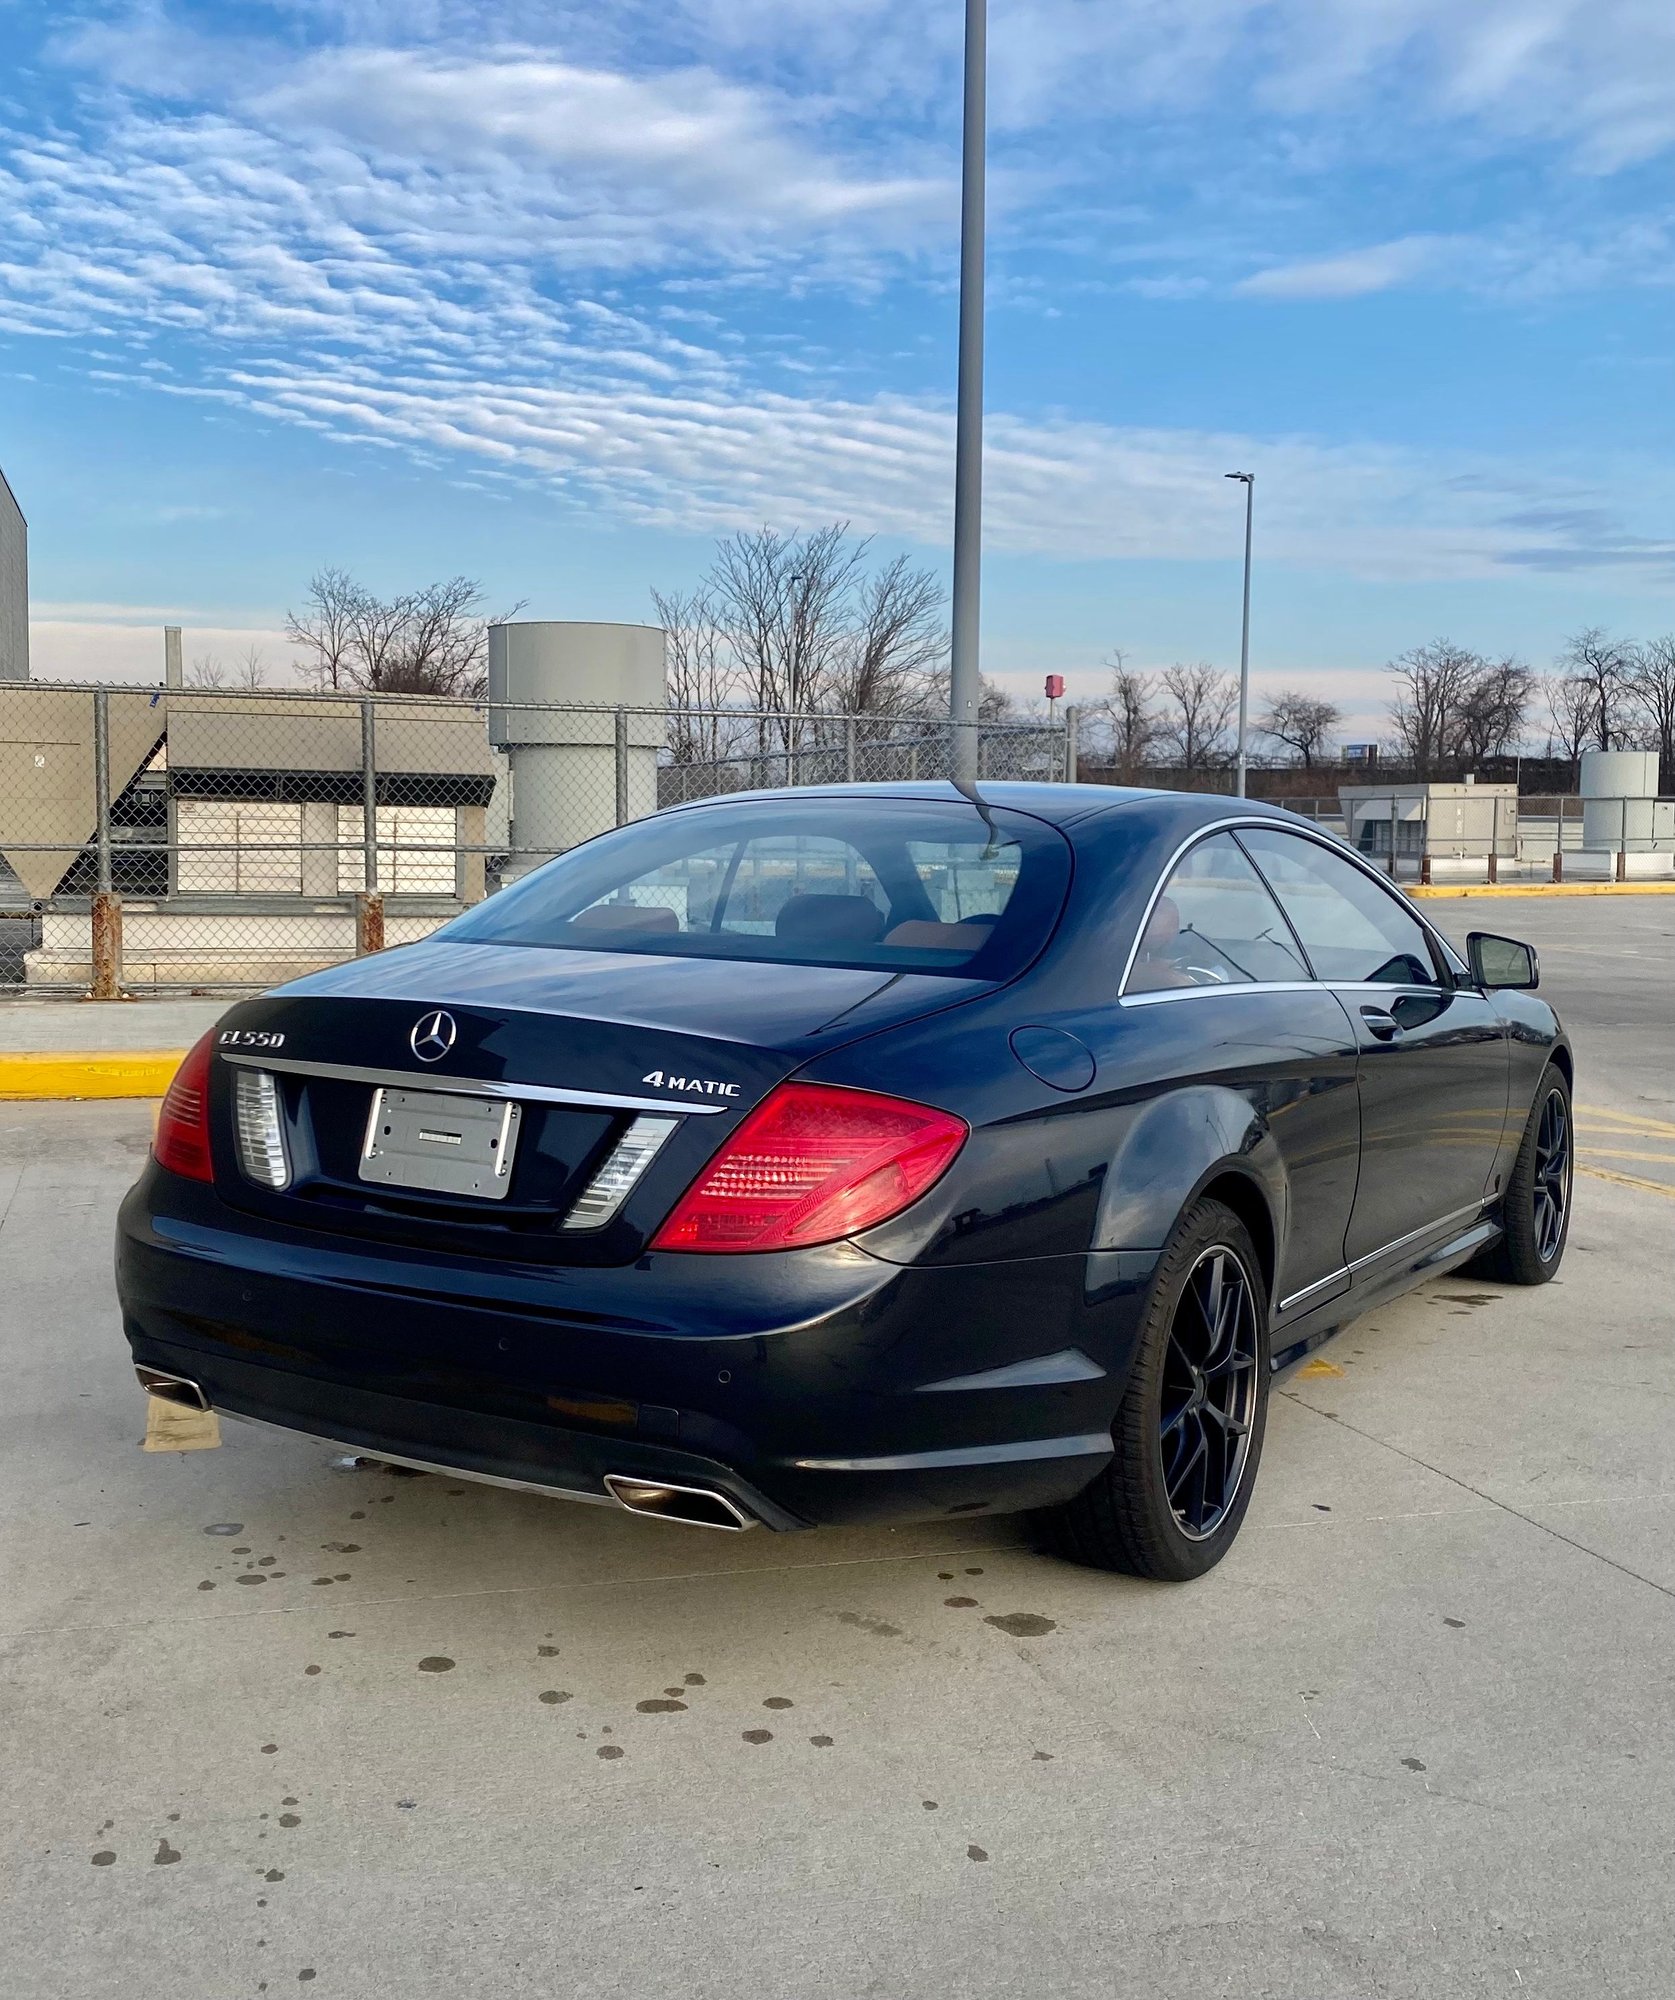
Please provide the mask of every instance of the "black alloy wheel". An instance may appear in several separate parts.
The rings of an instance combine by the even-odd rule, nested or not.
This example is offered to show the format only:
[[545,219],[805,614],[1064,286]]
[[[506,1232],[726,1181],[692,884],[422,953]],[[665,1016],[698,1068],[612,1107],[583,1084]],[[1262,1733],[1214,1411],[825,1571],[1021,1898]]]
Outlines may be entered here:
[[1238,1495],[1248,1462],[1256,1398],[1257,1349],[1253,1292],[1245,1269],[1233,1251],[1221,1244],[1204,1251],[1187,1276],[1173,1315],[1164,1361],[1159,1436],[1163,1482],[1179,1530],[1195,1542],[1215,1534]]
[[1575,1165],[1574,1123],[1570,1088],[1562,1070],[1554,1063],[1546,1069],[1534,1099],[1502,1202],[1502,1238],[1471,1265],[1475,1273],[1502,1282],[1530,1286],[1550,1282],[1562,1264],[1572,1215]]
[[1563,1090],[1552,1089],[1542,1105],[1536,1141],[1533,1180],[1533,1216],[1537,1255],[1543,1263],[1552,1263],[1564,1243],[1569,1217],[1572,1169],[1571,1119]]
[[1268,1300],[1262,1268],[1249,1233],[1239,1216],[1221,1202],[1204,1198],[1182,1214],[1157,1267],[1125,1393],[1112,1429],[1113,1457],[1083,1493],[1045,1518],[1055,1546],[1074,1560],[1159,1581],[1184,1582],[1207,1573],[1231,1547],[1248,1508],[1260,1459],[1269,1387]]

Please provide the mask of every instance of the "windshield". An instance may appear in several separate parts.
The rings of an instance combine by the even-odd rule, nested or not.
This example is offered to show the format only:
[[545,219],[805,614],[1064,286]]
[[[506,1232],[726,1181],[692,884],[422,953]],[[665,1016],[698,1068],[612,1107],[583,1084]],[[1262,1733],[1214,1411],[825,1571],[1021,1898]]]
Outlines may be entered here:
[[671,813],[609,833],[557,859],[446,927],[442,935],[458,941],[945,974],[986,980],[1010,978],[1034,957],[1057,921],[1069,878],[1069,849],[1061,835],[1040,821],[998,808],[984,814],[965,802],[850,798],[752,800]]

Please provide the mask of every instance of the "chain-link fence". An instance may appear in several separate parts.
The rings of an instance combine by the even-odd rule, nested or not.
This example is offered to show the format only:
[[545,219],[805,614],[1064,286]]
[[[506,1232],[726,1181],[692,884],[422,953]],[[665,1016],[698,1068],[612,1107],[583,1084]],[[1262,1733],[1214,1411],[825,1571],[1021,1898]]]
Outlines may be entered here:
[[[853,782],[946,778],[953,768],[951,726],[924,718],[547,705],[384,696],[99,687],[26,682],[0,687],[0,992],[206,990],[264,987],[381,946],[413,941],[521,874],[598,833],[667,807],[743,790]],[[978,772],[985,779],[1063,780],[1073,763],[1073,723],[981,728]]]

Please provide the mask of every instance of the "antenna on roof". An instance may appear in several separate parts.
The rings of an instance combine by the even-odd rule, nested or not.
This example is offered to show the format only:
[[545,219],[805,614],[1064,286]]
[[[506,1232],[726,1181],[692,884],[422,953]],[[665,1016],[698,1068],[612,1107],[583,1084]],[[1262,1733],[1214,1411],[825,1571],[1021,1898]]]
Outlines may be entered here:
[[981,816],[988,831],[989,839],[981,858],[984,862],[992,860],[1000,846],[1004,844],[988,803],[981,796],[973,780],[951,775],[948,781],[972,804]]

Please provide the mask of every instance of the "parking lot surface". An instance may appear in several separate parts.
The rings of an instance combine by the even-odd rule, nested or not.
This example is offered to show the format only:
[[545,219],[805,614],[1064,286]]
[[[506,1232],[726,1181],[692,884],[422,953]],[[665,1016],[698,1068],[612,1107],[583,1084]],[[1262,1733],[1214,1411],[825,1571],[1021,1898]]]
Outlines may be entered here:
[[147,1105],[0,1105],[0,1292],[7,1435],[0,1461],[0,1990],[11,2000],[220,2000],[264,1993],[430,1996],[1050,1995],[1415,2000],[1461,1995],[1666,1996],[1675,1884],[1675,1497],[1667,1441],[1675,1384],[1666,1271],[1675,1228],[1675,899],[1463,900],[1426,906],[1453,936],[1477,926],[1531,938],[1579,1049],[1583,1177],[1569,1259],[1557,1284],[1521,1293],[1457,1275],[1355,1323],[1277,1390],[1253,1513],[1230,1560],[1199,1585],[1169,1590],[1077,1570],[1034,1551],[1024,1522],[733,1539],[335,1458],[320,1446],[228,1423],[220,1449],[148,1452],[108,1273],[114,1208],[145,1153]]

